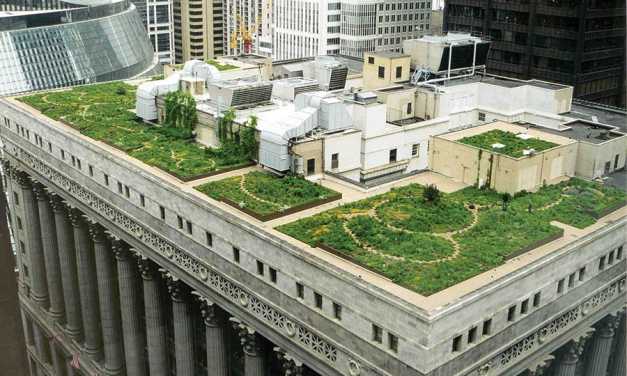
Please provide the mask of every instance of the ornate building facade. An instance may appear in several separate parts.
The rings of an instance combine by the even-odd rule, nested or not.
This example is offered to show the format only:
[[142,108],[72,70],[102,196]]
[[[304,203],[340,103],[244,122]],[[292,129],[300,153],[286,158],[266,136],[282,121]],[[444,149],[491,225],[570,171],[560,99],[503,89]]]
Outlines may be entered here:
[[0,100],[0,136],[11,219],[17,245],[20,305],[32,375],[289,375],[411,376],[576,375],[620,376],[625,374],[625,208],[612,212],[584,230],[570,231],[558,243],[534,249],[489,272],[481,283],[475,278],[428,297],[409,292],[367,270],[331,255],[299,246],[261,224],[200,196],[183,183],[102,143],[98,143],[10,98]]

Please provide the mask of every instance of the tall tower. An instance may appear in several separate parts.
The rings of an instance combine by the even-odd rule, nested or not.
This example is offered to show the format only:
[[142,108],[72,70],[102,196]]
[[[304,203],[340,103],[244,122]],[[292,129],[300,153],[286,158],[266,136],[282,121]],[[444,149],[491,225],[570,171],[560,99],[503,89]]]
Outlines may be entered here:
[[207,60],[224,54],[223,9],[223,3],[219,0],[174,0],[173,5],[174,31],[174,41],[175,59],[176,63],[183,63],[191,59]]

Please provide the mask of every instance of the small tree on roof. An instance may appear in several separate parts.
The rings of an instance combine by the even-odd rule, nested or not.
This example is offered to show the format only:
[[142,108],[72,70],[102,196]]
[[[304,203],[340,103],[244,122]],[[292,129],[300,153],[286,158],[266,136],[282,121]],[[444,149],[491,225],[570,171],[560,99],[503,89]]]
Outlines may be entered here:
[[437,187],[437,186],[433,184],[428,184],[425,188],[423,192],[423,198],[426,202],[431,203],[435,203],[439,201],[441,195],[440,191]]

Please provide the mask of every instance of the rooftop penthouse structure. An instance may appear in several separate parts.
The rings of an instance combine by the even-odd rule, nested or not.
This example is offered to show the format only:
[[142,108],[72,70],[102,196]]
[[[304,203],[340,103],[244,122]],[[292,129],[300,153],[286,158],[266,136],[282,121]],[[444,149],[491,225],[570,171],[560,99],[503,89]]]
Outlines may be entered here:
[[[0,130],[11,218],[16,237],[21,305],[31,367],[56,375],[65,375],[65,363],[84,375],[108,374],[309,375],[472,376],[550,374],[623,375],[625,364],[625,191],[577,171],[598,171],[579,159],[610,162],[609,174],[625,167],[625,139],[619,127],[602,122],[624,123],[626,115],[571,102],[571,87],[536,81],[521,81],[460,71],[445,80],[412,79],[371,90],[317,90],[308,81],[256,82],[256,86],[280,86],[280,96],[226,110],[210,88],[247,88],[220,80],[215,70],[193,62],[170,81],[147,84],[116,82],[0,99]],[[492,161],[494,174],[523,171],[539,157],[552,157],[545,164],[562,166],[554,180],[533,187],[476,184],[487,176],[484,160],[512,159],[513,168]],[[173,128],[162,115],[171,86],[195,94],[197,122],[192,133]],[[152,96],[155,112],[136,107],[137,92]],[[457,167],[475,162],[479,172],[469,180],[459,176]],[[292,99],[289,87],[307,87]],[[617,143],[618,163],[608,147]]]

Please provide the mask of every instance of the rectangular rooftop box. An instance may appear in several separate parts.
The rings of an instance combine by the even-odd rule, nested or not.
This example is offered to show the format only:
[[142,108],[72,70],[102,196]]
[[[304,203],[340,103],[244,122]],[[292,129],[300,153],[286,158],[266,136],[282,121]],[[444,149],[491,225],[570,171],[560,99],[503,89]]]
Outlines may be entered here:
[[[405,40],[403,43],[403,52],[411,56],[411,60],[410,64],[412,69],[426,69],[433,73],[443,72],[448,70],[449,66],[449,55],[450,57],[450,70],[456,70],[485,65],[490,43],[470,34],[452,33],[442,36],[425,36],[419,39]],[[476,57],[475,54],[475,43],[476,45]]]
[[228,81],[219,81],[210,83],[208,87],[208,91],[210,95],[211,101],[221,106],[234,107],[248,107],[269,102],[271,99],[273,84],[268,81],[244,80],[230,80]]

